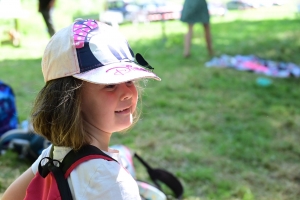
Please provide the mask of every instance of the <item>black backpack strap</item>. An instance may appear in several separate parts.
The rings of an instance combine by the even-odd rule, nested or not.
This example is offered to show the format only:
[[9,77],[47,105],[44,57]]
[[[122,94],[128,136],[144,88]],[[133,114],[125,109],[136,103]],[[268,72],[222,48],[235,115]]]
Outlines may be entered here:
[[[40,162],[38,168],[39,174],[44,178],[51,172],[52,172],[56,181],[61,197],[62,200],[72,200],[72,195],[68,184],[67,179],[65,179],[63,172],[60,167],[61,167],[61,162],[58,161],[49,157],[44,157]],[[47,160],[45,165],[42,165],[42,161],[45,161],[43,160]]]
[[[88,160],[95,159],[104,159],[109,161],[113,161],[118,162],[114,159],[106,154],[96,147],[91,145],[86,145],[77,151],[71,150],[65,157],[62,162],[57,161],[59,160],[52,159],[53,155],[53,145],[51,148],[50,157],[46,157],[41,160],[39,164],[39,168],[38,169],[41,176],[45,178],[51,171],[56,179],[57,184],[62,200],[72,200],[72,195],[68,184],[67,179],[72,170],[76,168],[80,164]],[[41,164],[44,159],[48,159],[47,160],[46,164],[42,166]]]
[[98,148],[94,146],[90,145],[85,145],[77,151],[75,151],[71,150],[65,157],[62,162],[62,166],[61,168],[64,173],[66,179],[68,177],[72,170],[76,168],[79,164],[85,161],[93,159],[102,159],[110,161],[114,161],[117,162],[117,161],[108,155],[106,154]]
[[183,195],[184,191],[183,187],[180,181],[171,173],[163,169],[155,168],[153,168],[136,153],[134,155],[135,159],[136,158],[144,165],[151,179],[155,185],[158,189],[161,189],[161,187],[159,184],[159,183],[163,183],[171,189],[175,195],[176,199],[181,199]]

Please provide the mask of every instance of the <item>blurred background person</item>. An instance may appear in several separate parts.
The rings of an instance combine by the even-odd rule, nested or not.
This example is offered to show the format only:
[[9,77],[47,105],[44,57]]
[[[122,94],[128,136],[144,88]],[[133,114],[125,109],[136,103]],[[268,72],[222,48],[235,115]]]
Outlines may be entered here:
[[184,50],[183,54],[185,58],[189,57],[190,55],[191,42],[193,35],[193,30],[194,24],[198,23],[202,23],[204,29],[206,44],[208,53],[212,58],[213,54],[212,43],[210,27],[209,19],[210,19],[206,0],[185,0],[182,11],[180,20],[188,24],[188,31],[184,39]]
[[51,38],[55,33],[55,29],[54,27],[52,15],[55,2],[55,0],[39,0],[38,9],[38,10],[42,15],[44,20],[47,27],[48,32]]

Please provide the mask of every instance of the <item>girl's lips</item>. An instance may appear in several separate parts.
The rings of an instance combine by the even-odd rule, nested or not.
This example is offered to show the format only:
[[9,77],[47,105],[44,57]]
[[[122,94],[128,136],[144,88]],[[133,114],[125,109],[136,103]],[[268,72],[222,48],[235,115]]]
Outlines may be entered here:
[[120,114],[126,114],[131,113],[131,108],[130,107],[123,110],[117,111],[115,111],[115,113]]

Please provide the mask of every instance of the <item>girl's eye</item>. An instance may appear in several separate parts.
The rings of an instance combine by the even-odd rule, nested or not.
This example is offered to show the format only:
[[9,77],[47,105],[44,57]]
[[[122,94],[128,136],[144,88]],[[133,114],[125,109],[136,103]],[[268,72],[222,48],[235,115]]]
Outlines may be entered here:
[[108,89],[113,89],[117,86],[115,85],[106,85],[105,88]]
[[130,86],[134,85],[134,81],[130,81],[126,82],[127,87],[128,86]]

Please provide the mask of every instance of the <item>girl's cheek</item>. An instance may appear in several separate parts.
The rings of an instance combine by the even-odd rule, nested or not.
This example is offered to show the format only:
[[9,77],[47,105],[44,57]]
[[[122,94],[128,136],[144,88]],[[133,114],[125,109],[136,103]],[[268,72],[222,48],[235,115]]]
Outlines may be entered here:
[[132,111],[131,113],[134,113],[136,109],[138,101],[138,95],[135,99],[135,102],[133,102]]

